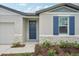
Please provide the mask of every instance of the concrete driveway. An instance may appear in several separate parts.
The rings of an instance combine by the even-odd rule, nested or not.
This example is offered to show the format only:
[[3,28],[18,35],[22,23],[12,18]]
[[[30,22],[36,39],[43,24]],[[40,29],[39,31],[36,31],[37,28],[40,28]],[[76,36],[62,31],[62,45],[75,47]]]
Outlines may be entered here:
[[0,55],[9,49],[10,49],[10,46],[12,45],[0,45]]
[[0,55],[3,54],[9,54],[13,53],[11,54],[16,53],[30,53],[35,51],[35,44],[37,43],[28,43],[24,46],[26,47],[13,48],[11,48],[11,45],[0,45]]

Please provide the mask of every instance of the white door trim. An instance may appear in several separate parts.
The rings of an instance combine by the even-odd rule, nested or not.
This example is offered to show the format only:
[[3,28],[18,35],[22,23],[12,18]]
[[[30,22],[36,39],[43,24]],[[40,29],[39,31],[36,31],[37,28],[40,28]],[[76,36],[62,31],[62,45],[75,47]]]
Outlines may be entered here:
[[[30,19],[26,22],[28,23],[27,28],[27,41],[30,42],[30,41],[33,42],[37,42],[38,40],[38,20],[34,19]],[[29,21],[32,21],[30,20],[34,21],[33,20],[36,21],[36,39],[34,40],[35,39],[31,40],[29,38]]]

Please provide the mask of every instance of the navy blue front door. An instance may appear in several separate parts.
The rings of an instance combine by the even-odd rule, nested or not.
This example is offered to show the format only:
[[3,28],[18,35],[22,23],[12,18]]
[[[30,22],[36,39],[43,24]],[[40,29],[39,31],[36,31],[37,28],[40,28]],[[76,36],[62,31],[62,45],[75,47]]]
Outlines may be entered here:
[[29,23],[29,39],[36,39],[36,21],[32,20],[34,21],[30,20]]

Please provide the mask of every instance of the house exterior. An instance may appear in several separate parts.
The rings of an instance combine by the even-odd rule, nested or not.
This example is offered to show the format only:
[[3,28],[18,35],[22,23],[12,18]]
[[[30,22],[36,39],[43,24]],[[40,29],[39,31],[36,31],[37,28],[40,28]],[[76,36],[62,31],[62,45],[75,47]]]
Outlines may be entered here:
[[59,42],[61,40],[75,41],[79,41],[79,6],[69,3],[61,3],[63,4],[59,4],[45,9],[37,11],[34,13],[26,13],[15,10],[2,5],[0,5],[0,44],[11,44],[16,41],[23,43],[32,42],[42,43],[43,42],[46,40],[48,40],[52,42]]

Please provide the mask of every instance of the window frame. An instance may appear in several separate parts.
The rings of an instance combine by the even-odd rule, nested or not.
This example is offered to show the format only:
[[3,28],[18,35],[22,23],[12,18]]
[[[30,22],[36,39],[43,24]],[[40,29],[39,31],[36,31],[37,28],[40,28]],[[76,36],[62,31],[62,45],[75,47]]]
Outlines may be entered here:
[[[69,16],[65,16],[61,15],[62,16],[58,16],[58,31],[59,35],[68,35],[69,33]],[[61,33],[59,32],[60,22],[60,17],[68,17],[67,20],[68,23],[67,28],[67,33]]]

